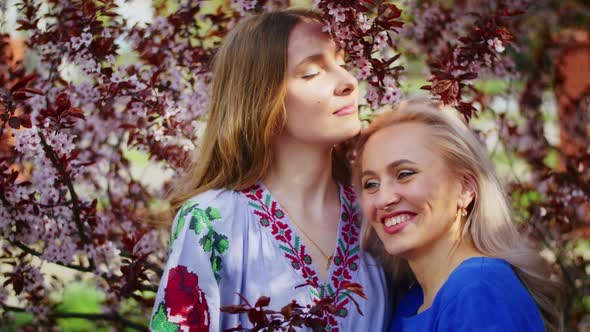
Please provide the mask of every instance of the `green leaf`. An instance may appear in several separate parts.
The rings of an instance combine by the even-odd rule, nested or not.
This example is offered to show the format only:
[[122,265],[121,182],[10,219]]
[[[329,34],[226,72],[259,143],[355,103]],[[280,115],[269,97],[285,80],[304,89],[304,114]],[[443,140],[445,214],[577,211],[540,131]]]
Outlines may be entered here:
[[178,237],[184,225],[185,221],[185,216],[182,215],[182,213],[179,217],[175,230],[170,242],[170,250],[172,247],[174,242]]
[[262,206],[261,205],[250,202],[248,202],[248,206],[249,205],[254,208],[258,210],[262,211],[264,210]]
[[192,213],[191,226],[190,228],[194,230],[196,235],[200,235],[201,232],[204,227],[204,226],[208,219],[205,212],[201,209],[195,208]]
[[227,237],[222,235],[221,238],[218,243],[217,248],[218,251],[223,254],[228,250],[229,244]]
[[219,220],[221,219],[221,215],[218,209],[210,207],[209,206],[206,210],[206,211],[208,218],[210,221]]
[[167,319],[165,307],[163,302],[158,306],[158,311],[154,315],[150,327],[152,331],[157,332],[177,332],[179,329],[178,325],[175,324],[168,321]]
[[210,252],[212,248],[212,243],[211,238],[207,237],[209,236],[205,236],[201,238],[200,243],[203,248],[204,251],[206,252]]

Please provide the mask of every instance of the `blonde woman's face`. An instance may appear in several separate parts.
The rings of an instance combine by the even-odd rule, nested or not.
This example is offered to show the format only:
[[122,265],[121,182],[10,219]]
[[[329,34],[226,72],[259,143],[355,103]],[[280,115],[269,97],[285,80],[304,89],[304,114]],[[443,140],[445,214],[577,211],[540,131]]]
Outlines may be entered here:
[[285,137],[299,141],[317,144],[325,144],[330,146],[343,141],[356,135],[360,130],[361,125],[358,116],[358,82],[344,67],[344,53],[338,49],[327,33],[323,32],[321,23],[300,22],[290,33],[288,51],[287,91],[285,102],[287,117],[286,126],[282,134]]
[[376,132],[368,139],[361,157],[362,172],[361,187],[361,201],[365,217],[370,223],[383,243],[386,251],[392,255],[398,255],[409,259],[422,255],[427,255],[430,250],[446,250],[450,248],[458,227],[457,211],[463,198],[461,181],[450,172],[440,154],[434,146],[426,126],[418,123],[402,123],[387,127]]

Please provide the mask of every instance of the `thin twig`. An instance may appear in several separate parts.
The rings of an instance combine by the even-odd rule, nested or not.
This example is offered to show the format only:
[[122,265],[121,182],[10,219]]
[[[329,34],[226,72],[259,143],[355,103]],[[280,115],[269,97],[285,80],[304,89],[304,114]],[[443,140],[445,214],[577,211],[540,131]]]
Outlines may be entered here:
[[[78,231],[79,236],[82,243],[90,243],[86,236],[80,216],[79,200],[78,199],[77,194],[74,189],[73,183],[69,174],[66,170],[62,168],[58,160],[55,152],[52,148],[46,141],[44,136],[42,132],[38,131],[38,136],[40,137],[41,143],[47,155],[50,159],[55,167],[63,177],[63,181],[67,186],[71,196],[73,215]],[[94,268],[94,263],[93,259],[89,256],[89,267],[92,271]]]
[[[42,253],[35,250],[27,246],[21,242],[19,241],[10,241],[10,243],[16,246],[25,252],[32,255],[37,257],[41,257]],[[94,272],[90,267],[80,266],[82,265],[69,264],[65,264],[57,262],[52,262],[52,263],[79,271],[84,272]]]

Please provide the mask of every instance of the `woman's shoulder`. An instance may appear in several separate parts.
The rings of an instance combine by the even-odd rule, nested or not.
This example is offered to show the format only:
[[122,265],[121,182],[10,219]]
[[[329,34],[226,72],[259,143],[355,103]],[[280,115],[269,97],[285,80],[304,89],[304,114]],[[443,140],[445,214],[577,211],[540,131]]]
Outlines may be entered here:
[[240,208],[247,204],[243,196],[242,192],[226,188],[212,189],[197,194],[186,201],[178,211],[184,211],[207,208],[208,207],[227,210],[238,207]]
[[232,220],[242,219],[236,217],[246,213],[247,207],[241,192],[229,189],[211,189],[198,194],[189,199],[181,206],[176,215],[175,223],[181,222],[188,217],[210,223],[214,221],[225,221],[222,223],[214,222],[215,225],[232,223]]
[[476,286],[480,285],[482,286],[490,283],[495,284],[515,283],[520,283],[520,282],[509,262],[503,259],[488,257],[473,257],[464,261],[453,271],[449,277],[448,282],[455,283],[461,283],[465,286],[470,285]]
[[[451,275],[439,292],[435,301],[436,310],[442,323],[457,327],[462,326],[464,331],[477,327],[488,327],[493,326],[497,328],[503,327],[531,331],[543,331],[543,321],[535,302],[508,262],[499,258],[478,257],[469,259],[461,264]],[[474,319],[464,319],[470,316]]]
[[485,257],[475,257],[465,261],[455,269],[441,289],[439,302],[443,308],[446,303],[469,303],[485,307],[501,304],[508,307],[535,306],[534,301],[508,262],[504,259]]

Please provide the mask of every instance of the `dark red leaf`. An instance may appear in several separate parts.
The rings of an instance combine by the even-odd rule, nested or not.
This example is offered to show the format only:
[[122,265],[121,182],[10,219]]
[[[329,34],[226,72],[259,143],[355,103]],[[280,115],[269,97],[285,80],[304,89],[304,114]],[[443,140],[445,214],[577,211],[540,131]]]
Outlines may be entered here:
[[19,118],[15,117],[10,117],[8,121],[9,126],[14,129],[19,129],[21,125],[21,120]]
[[271,300],[270,297],[265,296],[260,296],[255,304],[255,307],[265,307],[269,305]]
[[34,74],[30,74],[25,76],[18,81],[10,88],[10,92],[13,93],[25,87],[29,82],[33,81],[36,77],[36,75]]
[[30,116],[31,115],[25,114],[19,116],[20,122],[21,125],[26,128],[32,128],[32,124]]
[[475,79],[479,76],[478,75],[477,73],[469,72],[471,73],[466,73],[459,76],[458,79],[461,80],[470,80]]
[[24,91],[35,94],[43,96],[45,94],[40,90],[38,89],[25,87],[25,88],[21,89]]

